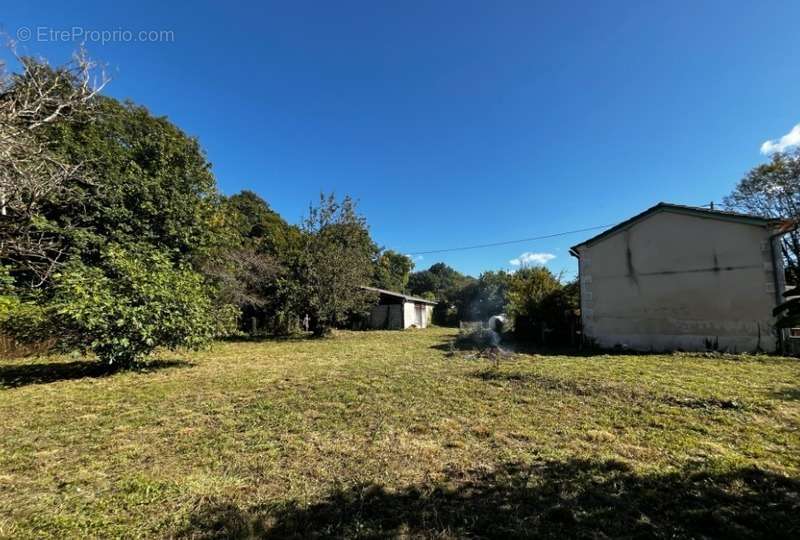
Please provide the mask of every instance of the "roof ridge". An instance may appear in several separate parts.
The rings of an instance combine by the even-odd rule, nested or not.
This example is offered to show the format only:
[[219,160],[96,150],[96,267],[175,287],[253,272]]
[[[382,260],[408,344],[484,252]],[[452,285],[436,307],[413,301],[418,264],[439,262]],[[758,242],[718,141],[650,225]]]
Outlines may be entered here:
[[376,287],[368,286],[361,286],[362,289],[368,290],[380,293],[391,295],[402,298],[406,300],[426,302],[432,304],[437,304],[436,300],[430,300],[425,298],[412,295],[401,292],[393,291]]
[[570,248],[570,253],[575,255],[575,249],[594,242],[611,235],[621,230],[658,211],[665,210],[670,210],[688,212],[701,215],[705,217],[744,221],[754,225],[756,224],[766,226],[773,222],[780,221],[775,219],[749,214],[740,213],[726,210],[719,210],[665,202],[662,201],[598,234]]

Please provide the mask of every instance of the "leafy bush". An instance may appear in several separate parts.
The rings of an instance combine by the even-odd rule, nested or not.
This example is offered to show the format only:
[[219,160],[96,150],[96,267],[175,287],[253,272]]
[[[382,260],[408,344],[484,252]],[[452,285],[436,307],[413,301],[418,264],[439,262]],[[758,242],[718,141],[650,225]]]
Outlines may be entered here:
[[549,343],[568,343],[573,337],[576,313],[579,303],[579,289],[577,280],[563,285],[559,278],[544,267],[531,267],[521,269],[510,277],[508,297],[509,301],[508,312],[514,319],[515,332],[518,338]]
[[12,337],[18,342],[28,344],[44,341],[48,338],[50,324],[47,317],[46,310],[35,302],[29,301],[24,301],[14,295],[0,295],[0,333]]
[[136,254],[114,245],[105,251],[100,264],[88,266],[81,262],[72,262],[61,272],[55,275],[53,297],[48,307],[54,322],[62,333],[61,346],[94,352],[101,360],[122,367],[128,367],[158,347],[196,349],[207,343],[218,331],[208,288],[199,274],[186,267],[176,267],[164,253],[143,249]]
[[29,298],[23,300],[18,295],[14,285],[14,280],[11,276],[8,267],[0,265],[0,334],[12,337],[15,341],[28,344],[44,341],[48,336],[49,322],[45,311],[36,301],[40,295],[36,292],[29,293]]

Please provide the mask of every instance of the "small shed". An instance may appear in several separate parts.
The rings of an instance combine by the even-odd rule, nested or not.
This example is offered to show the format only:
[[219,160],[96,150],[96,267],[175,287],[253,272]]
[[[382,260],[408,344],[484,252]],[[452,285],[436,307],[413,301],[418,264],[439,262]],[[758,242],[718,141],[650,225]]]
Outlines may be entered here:
[[425,328],[430,324],[434,307],[437,302],[388,290],[370,287],[362,288],[379,294],[378,302],[371,310],[369,318],[369,327],[375,329],[406,329],[410,327]]

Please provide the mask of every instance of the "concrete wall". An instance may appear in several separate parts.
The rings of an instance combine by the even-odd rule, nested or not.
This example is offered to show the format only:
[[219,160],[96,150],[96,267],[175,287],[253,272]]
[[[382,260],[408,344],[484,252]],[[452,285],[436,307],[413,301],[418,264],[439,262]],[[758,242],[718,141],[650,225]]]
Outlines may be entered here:
[[[382,304],[374,306],[370,312],[369,323],[370,328],[375,329],[406,329],[416,324],[416,305],[412,302],[405,302],[402,304]],[[421,328],[425,328],[430,325],[433,313],[433,306],[425,304],[421,304],[423,307]]]
[[392,304],[390,305],[377,305],[373,307],[370,313],[369,324],[372,329],[403,329],[403,306],[400,304]]
[[405,302],[403,306],[404,308],[404,323],[403,328],[406,329],[413,325],[415,322],[415,304],[411,302]]
[[432,319],[433,306],[425,304],[416,304],[412,302],[406,302],[404,305],[404,328],[408,328],[417,324],[416,310],[419,305],[422,310],[422,324],[416,326],[420,328],[425,328],[429,326]]
[[718,341],[720,349],[736,352],[776,349],[776,340],[771,312],[776,303],[769,231],[764,227],[662,211],[651,215],[627,229],[600,240],[594,245],[580,247],[581,309],[584,335],[603,347],[622,345],[639,350],[705,350],[707,341]]

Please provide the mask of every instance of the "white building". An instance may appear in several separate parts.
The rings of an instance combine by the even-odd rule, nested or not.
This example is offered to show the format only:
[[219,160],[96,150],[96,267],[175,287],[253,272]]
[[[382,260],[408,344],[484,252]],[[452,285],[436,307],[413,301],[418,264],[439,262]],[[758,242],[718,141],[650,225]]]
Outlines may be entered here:
[[639,350],[704,350],[710,346],[731,352],[774,351],[779,342],[771,310],[780,302],[784,284],[783,264],[777,241],[779,223],[760,217],[661,203],[572,248],[570,252],[579,259],[583,337],[603,348],[621,346]]
[[410,296],[402,293],[370,287],[363,287],[363,289],[378,293],[379,297],[377,304],[372,308],[369,319],[369,326],[374,329],[406,329],[410,327],[425,328],[431,323],[433,308],[437,303],[423,298]]

